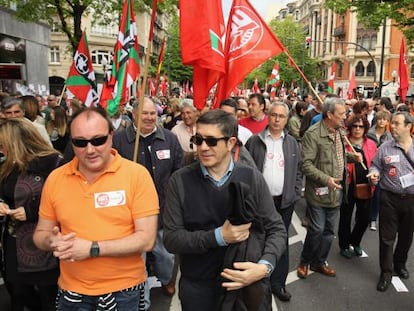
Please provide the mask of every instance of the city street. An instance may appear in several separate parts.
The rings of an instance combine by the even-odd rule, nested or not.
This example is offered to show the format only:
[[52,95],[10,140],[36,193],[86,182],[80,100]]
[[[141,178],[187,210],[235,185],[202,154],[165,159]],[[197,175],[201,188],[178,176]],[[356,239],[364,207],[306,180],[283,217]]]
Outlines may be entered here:
[[[306,311],[310,310],[321,311],[369,310],[382,311],[408,311],[414,308],[414,263],[413,251],[411,251],[407,267],[411,274],[411,278],[400,283],[405,286],[408,292],[399,292],[392,284],[386,293],[377,292],[376,287],[379,275],[378,252],[378,231],[367,231],[361,245],[364,251],[363,257],[358,258],[346,259],[340,256],[337,239],[335,239],[328,259],[330,265],[336,269],[338,276],[331,278],[315,273],[310,274],[307,279],[303,280],[297,278],[295,269],[299,259],[306,232],[305,228],[301,226],[300,220],[303,216],[305,211],[305,203],[303,199],[298,202],[290,230],[290,271],[287,288],[292,294],[292,301],[285,303],[275,300],[273,310],[294,311]],[[160,288],[153,288],[151,292],[152,296],[152,305],[149,311],[176,311],[181,310],[177,294],[171,298],[164,296]],[[0,288],[0,311],[9,311],[9,304],[7,294],[3,285]],[[399,282],[399,278],[394,278]]]

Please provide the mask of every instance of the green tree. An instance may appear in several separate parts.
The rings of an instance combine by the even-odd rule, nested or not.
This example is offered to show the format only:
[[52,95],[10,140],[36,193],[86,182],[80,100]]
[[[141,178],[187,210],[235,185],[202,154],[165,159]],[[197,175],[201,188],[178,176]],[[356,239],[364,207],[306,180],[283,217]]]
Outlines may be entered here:
[[326,0],[325,3],[326,7],[330,8],[340,14],[344,14],[347,10],[356,11],[358,18],[364,25],[378,29],[378,28],[386,17],[390,18],[394,21],[394,25],[398,27],[404,34],[407,40],[410,44],[414,44],[414,0],[356,0],[352,1],[346,0]]
[[[72,51],[76,51],[82,32],[82,17],[86,15],[91,14],[94,20],[100,24],[104,24],[108,25],[112,23],[117,23],[116,18],[114,21],[114,15],[119,15],[122,9],[123,0],[29,0],[22,1],[0,0],[0,6],[7,7],[14,3],[16,7],[15,17],[23,21],[37,22],[42,21],[52,25],[56,18],[59,20],[59,25],[60,29],[67,37],[71,45]],[[171,12],[178,6],[178,0],[164,0],[159,5],[158,9],[161,11]],[[152,5],[152,0],[139,0],[134,2],[135,10],[138,11],[148,10]]]
[[179,17],[175,14],[171,23],[168,29],[168,35],[166,43],[166,47],[164,56],[164,60],[162,66],[162,72],[167,72],[170,80],[182,83],[183,82],[188,80],[192,80],[192,67],[183,65],[182,62],[180,40]]
[[[305,43],[306,35],[301,24],[295,22],[291,16],[289,16],[284,20],[273,19],[269,25],[277,37],[287,49],[294,60],[302,70],[309,81],[313,82],[321,79],[317,64],[317,60],[310,58],[308,51],[305,47]],[[296,68],[289,65],[288,59],[285,53],[279,55],[264,63],[250,74],[248,76],[245,81],[246,86],[250,88],[253,84],[255,78],[257,77],[261,87],[268,79],[275,63],[278,60],[280,72],[280,85],[284,82],[287,87],[289,87],[292,81],[298,86],[301,86],[301,77]],[[306,83],[304,83],[304,87],[306,88]]]

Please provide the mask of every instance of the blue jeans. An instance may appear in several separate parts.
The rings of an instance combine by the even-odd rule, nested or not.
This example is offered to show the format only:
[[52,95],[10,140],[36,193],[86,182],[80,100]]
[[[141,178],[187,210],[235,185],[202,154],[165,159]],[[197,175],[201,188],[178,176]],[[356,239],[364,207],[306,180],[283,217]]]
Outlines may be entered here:
[[307,265],[318,266],[325,264],[335,233],[335,224],[337,216],[339,212],[339,207],[326,208],[324,207],[313,206],[309,204],[307,210],[307,215],[309,220],[309,224],[307,229],[307,233],[304,244],[301,257],[301,264]]
[[65,290],[59,289],[56,301],[56,311],[102,311],[117,310],[119,311],[144,310],[144,282],[131,288],[98,296],[93,296],[85,295]]

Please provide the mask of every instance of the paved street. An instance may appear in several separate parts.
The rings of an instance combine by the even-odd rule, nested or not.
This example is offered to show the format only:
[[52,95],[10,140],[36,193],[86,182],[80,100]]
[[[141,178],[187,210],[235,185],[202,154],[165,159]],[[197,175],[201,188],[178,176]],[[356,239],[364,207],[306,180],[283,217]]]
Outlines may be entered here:
[[[378,252],[378,232],[367,230],[361,245],[365,253],[363,257],[354,257],[349,260],[340,256],[337,240],[335,239],[329,258],[329,264],[337,270],[337,277],[331,278],[315,273],[310,274],[307,279],[303,280],[297,278],[295,269],[299,259],[306,230],[300,225],[300,219],[304,214],[304,199],[297,204],[290,231],[290,249],[291,271],[289,275],[287,288],[292,294],[292,299],[290,303],[275,302],[273,310],[286,311],[331,311],[360,310],[368,311],[372,310],[379,311],[407,311],[414,310],[414,260],[414,255],[412,250],[407,265],[412,277],[408,280],[401,281],[409,292],[398,292],[392,285],[386,293],[381,293],[376,290],[376,285],[379,275]],[[159,287],[151,290],[152,298],[152,306],[150,311],[176,311],[181,310],[177,294],[172,299],[163,295]],[[4,286],[0,286],[0,311],[9,311],[7,295]]]

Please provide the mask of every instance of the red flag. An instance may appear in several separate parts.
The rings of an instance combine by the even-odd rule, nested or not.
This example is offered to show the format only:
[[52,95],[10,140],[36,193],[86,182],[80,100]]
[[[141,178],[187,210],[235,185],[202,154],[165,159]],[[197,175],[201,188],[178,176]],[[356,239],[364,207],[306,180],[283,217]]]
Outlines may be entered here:
[[404,39],[402,39],[401,42],[400,50],[399,65],[399,83],[398,94],[400,98],[400,102],[405,102],[407,93],[408,92],[409,84],[406,61],[405,44]]
[[332,63],[331,68],[331,72],[328,83],[328,92],[332,94],[334,94],[335,90],[334,83],[336,72],[336,64],[334,63]]
[[158,64],[155,81],[155,86],[157,90],[158,88],[159,75],[161,70],[164,53],[165,43],[165,37],[164,37],[162,42],[160,52],[158,58]]
[[261,92],[260,88],[258,84],[258,80],[259,79],[255,78],[253,86],[251,90],[254,93],[261,93]]
[[152,96],[156,96],[156,88],[153,78],[149,77],[148,81],[149,87],[149,95]]
[[280,83],[280,79],[279,68],[278,62],[275,62],[274,66],[272,70],[271,75],[270,75],[268,84],[272,86],[272,87],[276,87]]
[[194,103],[198,109],[202,109],[205,105],[210,90],[218,80],[225,73],[225,64],[222,39],[224,37],[225,29],[221,0],[180,0],[180,29],[182,60],[183,64],[193,66],[193,73]]
[[263,20],[248,0],[234,0],[230,13],[229,18],[226,35],[225,56],[226,54],[226,74],[220,79],[215,106],[223,99],[228,97],[230,93],[237,84],[241,83],[246,75],[265,61],[285,51],[283,45]]
[[163,96],[166,96],[167,90],[167,78],[165,72],[164,73],[163,78],[160,85],[161,92]]
[[153,0],[152,9],[150,25],[149,38],[149,42],[152,42],[153,35],[154,29],[155,18],[157,9],[157,3],[162,1],[160,0]]
[[356,88],[355,72],[353,70],[352,73],[348,88],[347,95],[347,99],[352,99],[354,96],[354,91]]
[[110,80],[104,83],[100,100],[101,105],[105,108],[111,116],[117,112],[120,105],[124,104],[128,99],[130,86],[134,83],[140,73],[139,63],[137,31],[133,7],[133,0],[125,0],[122,13],[117,41],[114,50],[114,57],[112,63],[111,75]]
[[83,32],[76,52],[74,56],[72,65],[71,65],[66,84],[67,89],[76,97],[80,100],[87,106],[93,105],[97,106],[99,102],[99,98],[97,92],[95,80],[95,76],[89,51],[88,46],[86,33]]

